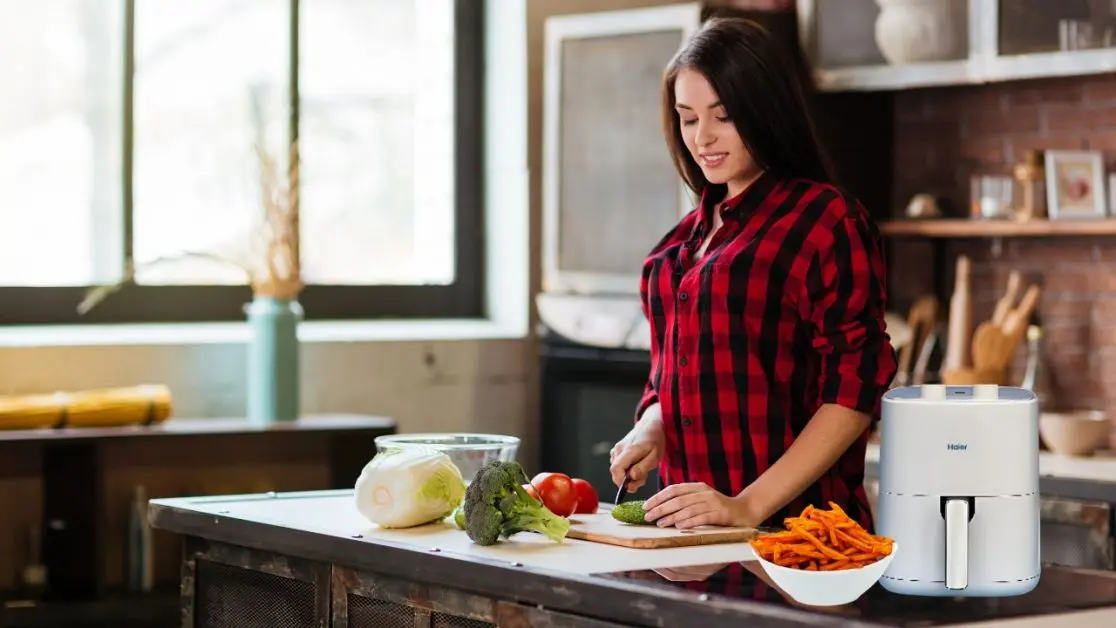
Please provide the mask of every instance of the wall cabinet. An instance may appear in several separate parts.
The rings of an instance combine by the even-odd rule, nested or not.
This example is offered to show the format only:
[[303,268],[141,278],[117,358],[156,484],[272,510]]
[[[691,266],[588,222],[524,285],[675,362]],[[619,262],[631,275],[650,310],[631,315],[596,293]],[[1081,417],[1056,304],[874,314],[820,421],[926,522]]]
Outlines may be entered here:
[[915,87],[972,84],[1036,78],[1108,73],[1116,69],[1116,2],[1109,0],[909,0],[797,0],[800,36],[819,88],[824,91],[895,90]]

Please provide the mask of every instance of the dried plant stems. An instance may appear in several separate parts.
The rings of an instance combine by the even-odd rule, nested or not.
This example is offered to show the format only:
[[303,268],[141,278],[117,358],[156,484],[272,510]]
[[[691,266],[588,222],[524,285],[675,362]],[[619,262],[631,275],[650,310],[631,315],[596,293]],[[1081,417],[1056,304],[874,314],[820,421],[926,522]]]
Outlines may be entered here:
[[274,158],[257,142],[256,149],[260,164],[260,186],[264,216],[259,233],[260,238],[253,260],[259,260],[260,265],[249,272],[254,294],[258,297],[268,297],[285,300],[295,300],[303,287],[299,255],[299,205],[298,201],[299,179],[298,143],[293,141],[289,150],[289,168],[286,186],[280,181],[279,168]]
[[[254,146],[260,171],[261,217],[251,234],[245,250],[231,255],[202,251],[186,251],[179,254],[160,257],[142,265],[146,268],[187,259],[202,259],[237,268],[244,273],[255,297],[270,298],[281,300],[296,300],[303,287],[299,250],[299,156],[297,142],[292,142],[288,152],[289,168],[285,183],[275,159],[259,139]],[[92,287],[87,291],[77,310],[83,316],[112,294],[135,281],[136,267],[132,259],[126,261],[123,275],[117,283]]]

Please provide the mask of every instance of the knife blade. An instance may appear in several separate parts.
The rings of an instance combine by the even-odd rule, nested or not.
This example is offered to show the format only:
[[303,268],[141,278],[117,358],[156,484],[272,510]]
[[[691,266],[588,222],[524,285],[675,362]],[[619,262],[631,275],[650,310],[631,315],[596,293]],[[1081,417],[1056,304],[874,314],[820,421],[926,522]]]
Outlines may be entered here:
[[614,500],[614,505],[619,505],[626,496],[628,492],[626,487],[629,481],[629,477],[627,473],[626,473],[624,478],[619,487]]

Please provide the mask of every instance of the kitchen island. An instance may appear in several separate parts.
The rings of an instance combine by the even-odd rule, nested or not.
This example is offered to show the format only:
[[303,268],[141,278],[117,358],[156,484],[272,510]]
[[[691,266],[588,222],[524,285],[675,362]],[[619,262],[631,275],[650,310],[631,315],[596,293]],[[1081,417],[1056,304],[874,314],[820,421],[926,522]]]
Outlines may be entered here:
[[780,626],[1054,626],[1069,620],[1085,626],[1116,626],[1116,574],[1048,566],[1037,589],[1026,596],[994,600],[917,598],[892,595],[877,586],[852,605],[833,608],[809,608],[794,605],[765,579],[747,543],[649,550],[632,549],[569,539],[558,545],[528,532],[491,547],[479,547],[449,523],[388,532],[371,526],[354,509],[351,490],[152,500],[149,513],[152,526],[184,536],[181,591],[182,628],[302,628],[378,628],[426,626],[442,628],[531,627],[613,628],[619,626]]

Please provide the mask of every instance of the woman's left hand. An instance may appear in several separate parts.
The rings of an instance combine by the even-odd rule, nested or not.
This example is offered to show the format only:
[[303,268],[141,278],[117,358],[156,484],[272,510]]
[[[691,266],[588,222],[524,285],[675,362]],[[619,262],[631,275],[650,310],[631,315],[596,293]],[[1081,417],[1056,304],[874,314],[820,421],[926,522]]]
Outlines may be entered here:
[[756,523],[749,522],[740,499],[727,496],[702,483],[686,483],[668,486],[645,502],[646,520],[653,521],[660,527],[672,526],[683,529],[706,525],[747,527]]

